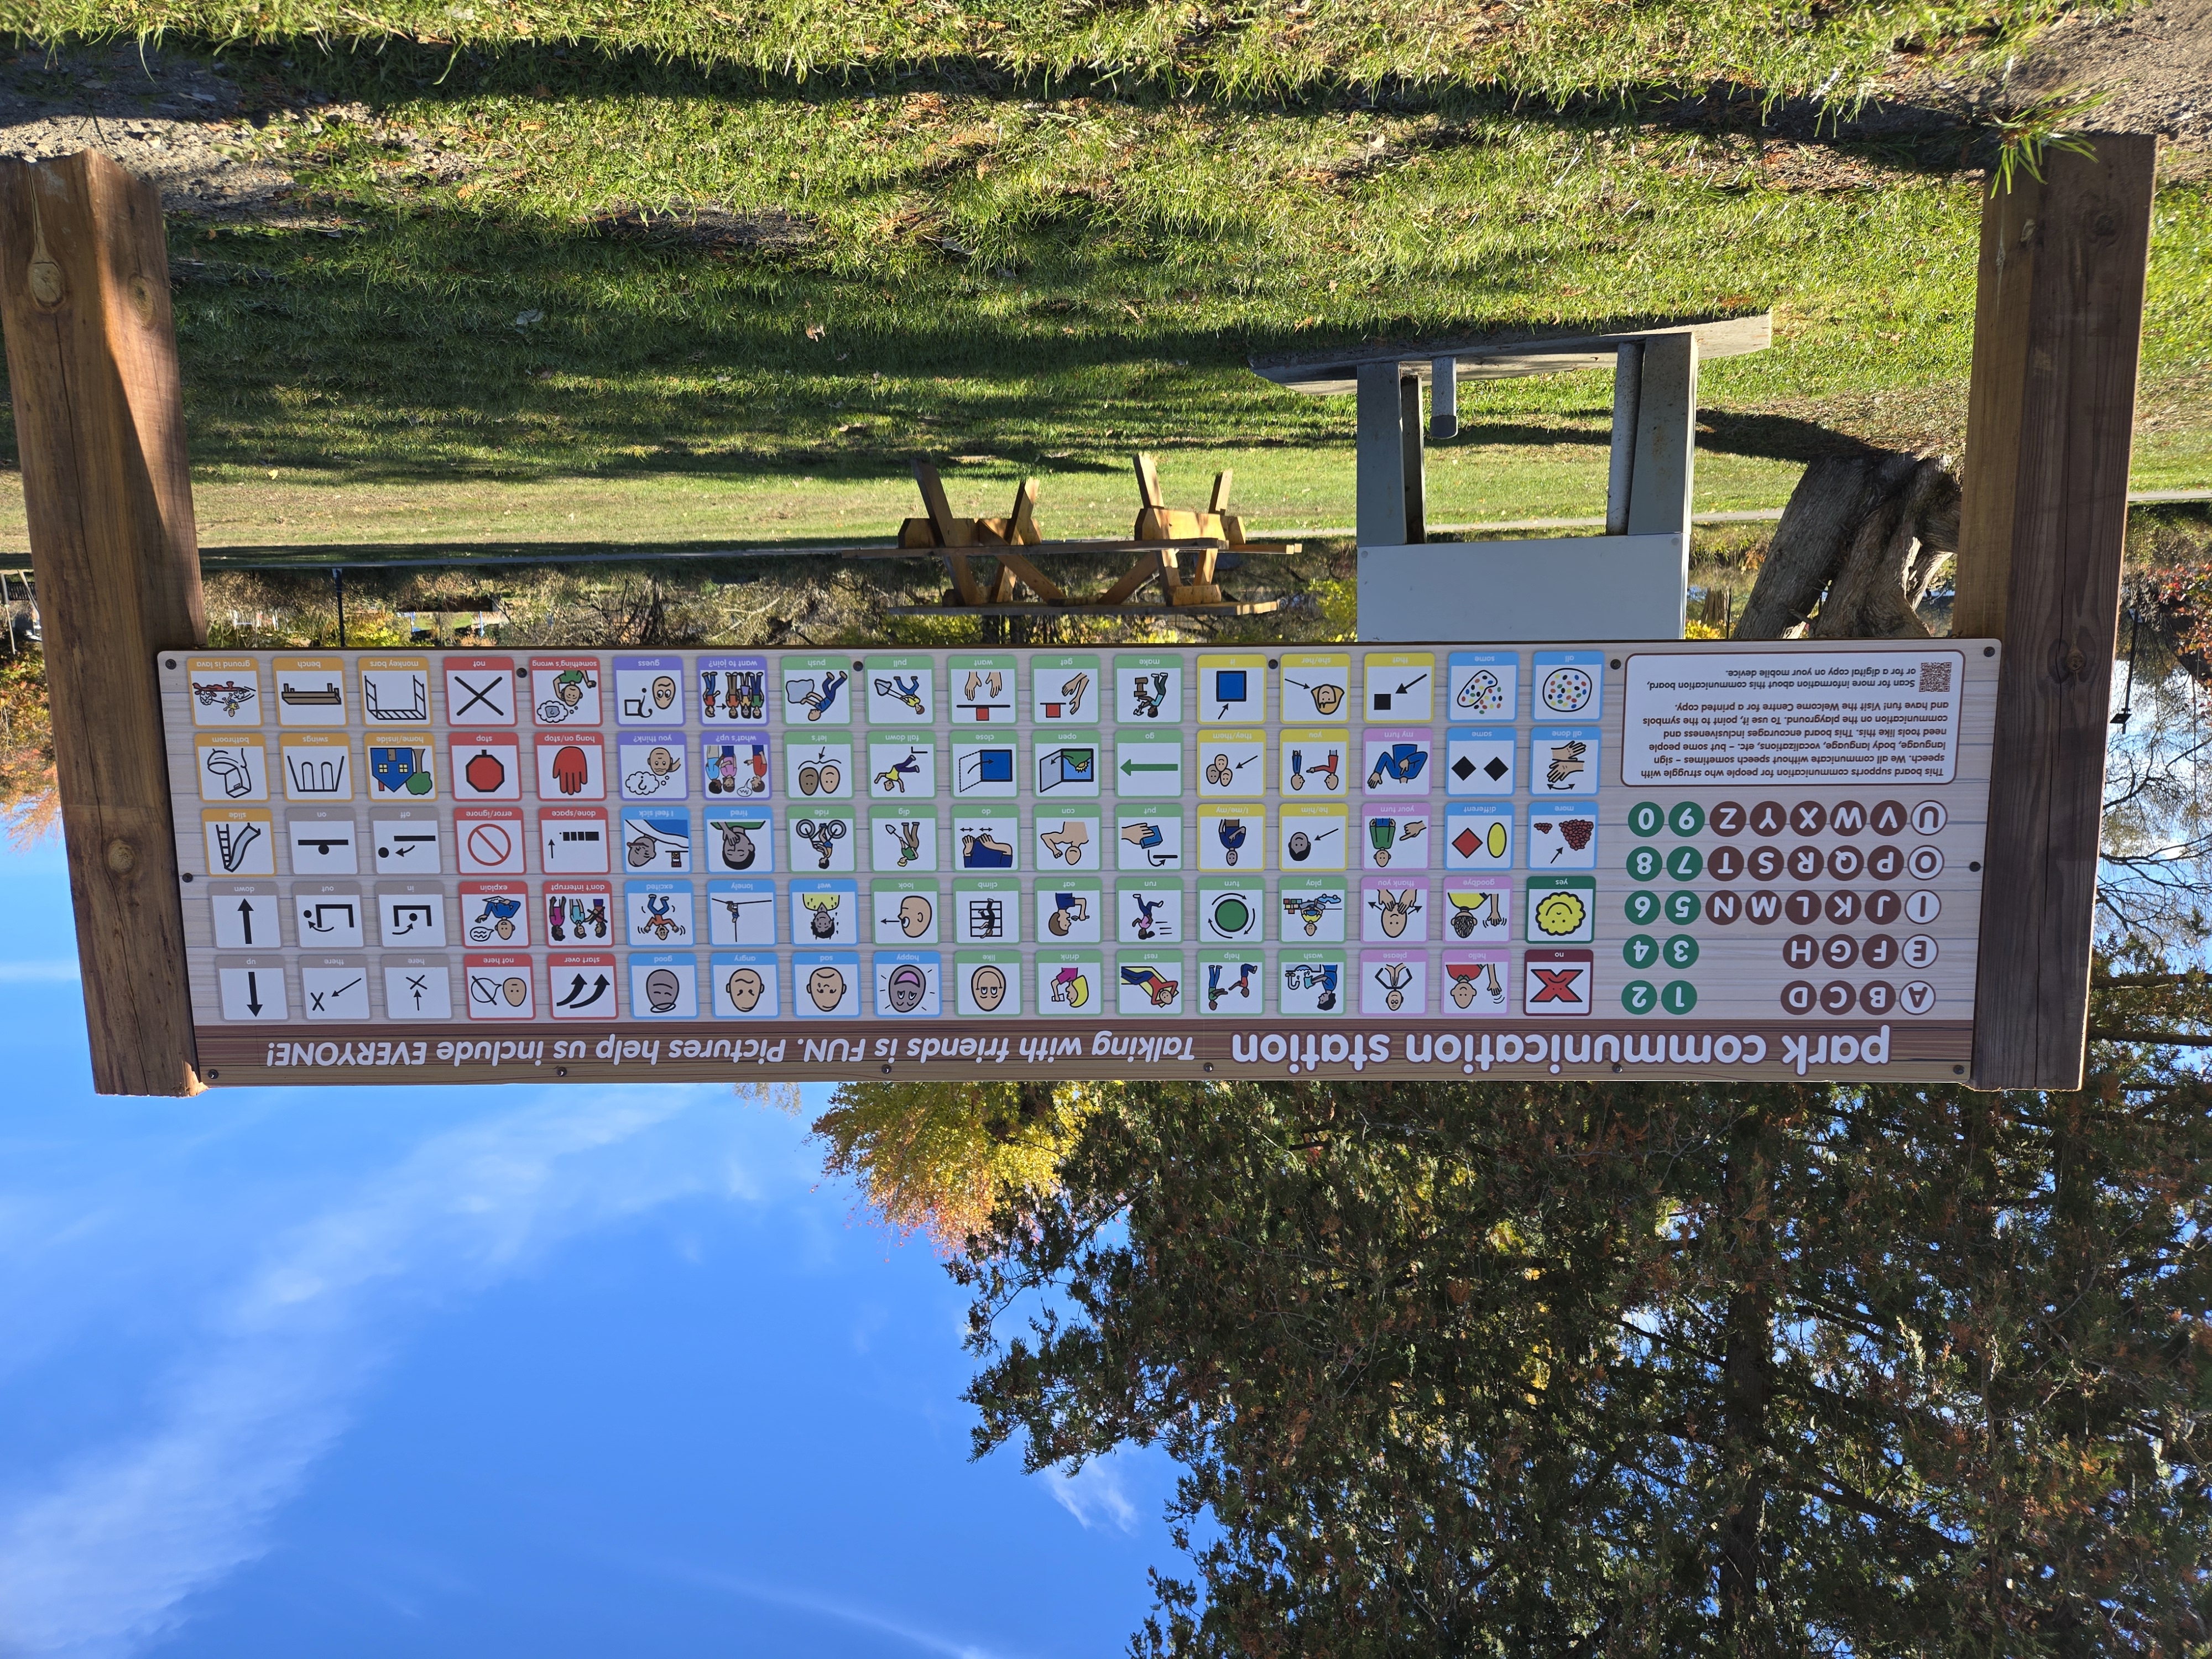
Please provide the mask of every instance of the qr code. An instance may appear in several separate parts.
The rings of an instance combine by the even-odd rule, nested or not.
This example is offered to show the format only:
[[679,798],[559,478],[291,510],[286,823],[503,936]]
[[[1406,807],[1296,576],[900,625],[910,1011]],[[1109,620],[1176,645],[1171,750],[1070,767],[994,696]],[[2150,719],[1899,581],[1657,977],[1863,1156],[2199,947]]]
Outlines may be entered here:
[[1919,666],[1918,690],[1920,693],[1948,693],[1952,688],[1953,665],[1948,661],[1922,661]]

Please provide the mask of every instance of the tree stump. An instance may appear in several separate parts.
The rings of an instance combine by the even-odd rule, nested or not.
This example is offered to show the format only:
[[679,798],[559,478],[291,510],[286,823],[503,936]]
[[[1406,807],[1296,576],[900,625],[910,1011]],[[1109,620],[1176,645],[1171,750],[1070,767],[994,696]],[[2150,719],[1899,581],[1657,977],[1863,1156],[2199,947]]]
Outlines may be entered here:
[[1925,637],[1929,632],[1917,613],[1945,557],[1957,550],[1960,494],[1957,479],[1936,458],[1870,450],[1859,454],[1818,459],[1808,466],[1790,499],[1733,635],[1737,640],[1806,636],[1824,639]]

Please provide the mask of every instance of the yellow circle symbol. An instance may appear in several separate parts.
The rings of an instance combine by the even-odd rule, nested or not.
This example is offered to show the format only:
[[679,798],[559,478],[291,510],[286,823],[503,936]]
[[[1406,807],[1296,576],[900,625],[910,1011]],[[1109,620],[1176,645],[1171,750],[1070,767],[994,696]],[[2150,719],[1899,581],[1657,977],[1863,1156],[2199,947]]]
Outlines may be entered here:
[[1538,927],[1549,937],[1564,937],[1573,934],[1582,927],[1587,913],[1583,900],[1573,891],[1561,890],[1552,893],[1536,905],[1534,914]]

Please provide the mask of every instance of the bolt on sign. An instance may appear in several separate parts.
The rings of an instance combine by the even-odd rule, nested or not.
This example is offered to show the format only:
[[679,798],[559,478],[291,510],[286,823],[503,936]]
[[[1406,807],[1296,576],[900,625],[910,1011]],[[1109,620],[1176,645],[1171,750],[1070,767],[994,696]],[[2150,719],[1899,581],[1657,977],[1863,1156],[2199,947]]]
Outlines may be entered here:
[[1956,1079],[1969,1065],[1997,653],[1988,641],[1353,647],[1277,652],[772,653],[162,653],[159,663],[200,1064],[216,1086],[310,1081],[1277,1076]]

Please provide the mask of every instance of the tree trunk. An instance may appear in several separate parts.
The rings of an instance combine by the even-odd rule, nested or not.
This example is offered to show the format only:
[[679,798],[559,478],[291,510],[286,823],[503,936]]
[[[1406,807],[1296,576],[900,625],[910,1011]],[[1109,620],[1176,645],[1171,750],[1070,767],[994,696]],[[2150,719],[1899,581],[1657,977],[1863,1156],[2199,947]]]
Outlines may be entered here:
[[1916,613],[1945,556],[1956,550],[1960,496],[1957,482],[1938,460],[1897,453],[1873,452],[1817,460],[1808,467],[1788,503],[1733,636],[1738,639],[1779,639],[1807,627],[1813,638],[1923,637],[1928,631]]
[[1718,1583],[1723,1654],[1749,1656],[1764,1651],[1759,1603],[1765,1498],[1765,1460],[1772,1346],[1770,1200],[1771,1165],[1765,1143],[1765,1114],[1753,1110],[1735,1124],[1723,1181],[1723,1224],[1728,1228],[1731,1287],[1726,1314],[1723,1364],[1724,1474],[1727,1507],[1722,1524]]

